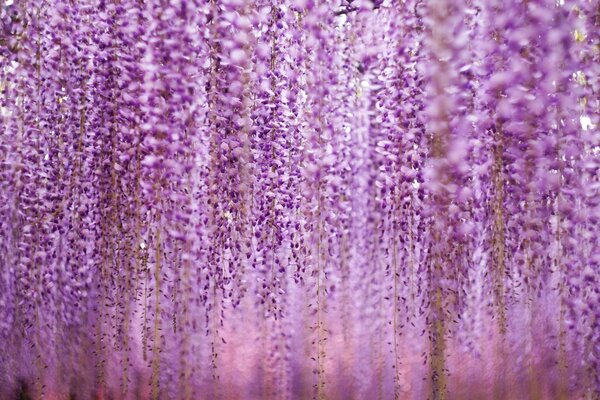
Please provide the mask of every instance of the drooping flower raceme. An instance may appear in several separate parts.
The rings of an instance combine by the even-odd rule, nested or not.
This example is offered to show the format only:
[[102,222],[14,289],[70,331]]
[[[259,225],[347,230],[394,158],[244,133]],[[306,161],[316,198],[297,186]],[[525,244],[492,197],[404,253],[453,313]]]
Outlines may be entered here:
[[600,396],[599,179],[600,133],[600,8],[588,0],[481,1],[355,0],[177,0],[121,1],[3,0],[0,11],[0,398],[151,399],[342,399],[469,398],[594,399]]

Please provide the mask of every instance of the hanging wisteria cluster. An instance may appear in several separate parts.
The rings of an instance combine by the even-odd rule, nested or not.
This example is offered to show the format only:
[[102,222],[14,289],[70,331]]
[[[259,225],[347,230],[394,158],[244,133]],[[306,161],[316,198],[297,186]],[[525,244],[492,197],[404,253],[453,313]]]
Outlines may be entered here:
[[0,399],[600,399],[600,2],[589,0],[0,0]]

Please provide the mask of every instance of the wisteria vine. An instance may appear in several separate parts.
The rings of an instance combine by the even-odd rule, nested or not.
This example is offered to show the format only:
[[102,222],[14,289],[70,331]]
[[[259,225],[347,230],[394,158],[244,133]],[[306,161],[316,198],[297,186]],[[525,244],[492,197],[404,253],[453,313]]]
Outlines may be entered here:
[[589,0],[74,0],[0,0],[0,399],[58,399],[600,399],[600,192],[600,3]]

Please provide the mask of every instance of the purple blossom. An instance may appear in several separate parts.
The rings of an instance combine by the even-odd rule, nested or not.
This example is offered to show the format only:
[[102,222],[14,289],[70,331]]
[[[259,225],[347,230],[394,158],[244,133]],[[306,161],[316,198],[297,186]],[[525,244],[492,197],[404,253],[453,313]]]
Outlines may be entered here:
[[226,399],[597,398],[600,394],[599,131],[600,22],[598,6],[588,0],[334,1],[156,0],[4,1],[0,10],[0,398]]

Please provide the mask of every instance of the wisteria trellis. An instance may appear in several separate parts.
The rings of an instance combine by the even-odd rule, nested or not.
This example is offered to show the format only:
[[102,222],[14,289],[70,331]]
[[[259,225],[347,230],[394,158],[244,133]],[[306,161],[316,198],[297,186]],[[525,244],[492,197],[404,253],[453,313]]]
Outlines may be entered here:
[[600,246],[598,235],[600,173],[600,4],[595,0],[255,0],[0,0],[0,398],[62,399],[600,399]]

